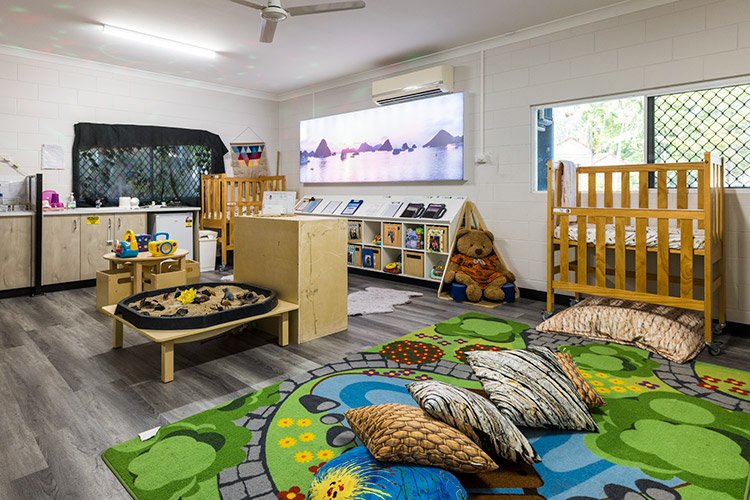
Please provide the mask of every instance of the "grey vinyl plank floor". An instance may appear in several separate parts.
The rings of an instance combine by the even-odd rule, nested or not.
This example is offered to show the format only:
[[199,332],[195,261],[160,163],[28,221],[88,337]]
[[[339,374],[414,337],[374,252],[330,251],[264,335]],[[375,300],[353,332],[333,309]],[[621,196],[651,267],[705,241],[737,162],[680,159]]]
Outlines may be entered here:
[[[419,291],[424,294],[392,313],[350,317],[348,330],[304,344],[279,347],[274,336],[259,331],[176,346],[174,383],[160,383],[160,347],[126,328],[123,349],[111,350],[111,319],[95,311],[95,288],[87,288],[51,293],[37,297],[20,297],[0,300],[0,499],[130,499],[99,457],[104,450],[147,429],[173,422],[291,376],[471,310],[536,325],[544,303],[523,299],[492,310],[438,299],[433,289],[357,275],[349,275],[349,291],[363,290],[369,286]],[[722,356],[714,357],[702,352],[700,360],[746,370],[750,354],[750,337],[725,335]],[[218,280],[218,273],[205,273],[204,280]]]

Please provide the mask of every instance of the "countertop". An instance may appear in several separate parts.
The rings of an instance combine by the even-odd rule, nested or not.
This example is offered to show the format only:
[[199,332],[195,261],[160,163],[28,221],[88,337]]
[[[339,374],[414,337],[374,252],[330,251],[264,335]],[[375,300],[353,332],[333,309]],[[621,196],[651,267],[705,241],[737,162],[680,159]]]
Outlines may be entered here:
[[137,209],[122,208],[116,207],[107,207],[97,208],[89,207],[72,209],[45,211],[43,212],[44,216],[65,215],[100,215],[118,213],[116,214],[155,213],[184,212],[195,212],[200,211],[200,207],[180,206],[161,208],[157,206],[153,208],[149,206],[147,207],[141,207]]
[[[44,211],[43,216],[68,215],[99,215],[119,213],[123,214],[134,213],[158,213],[181,212],[199,212],[201,207],[182,206],[161,208],[157,206],[153,208],[149,206],[136,209],[113,207],[106,207],[98,208],[88,207],[84,208]],[[0,217],[12,217],[31,216],[35,213],[32,211],[11,211],[9,212],[0,212]]]
[[0,212],[0,217],[14,217],[25,216],[29,216],[33,215],[33,211],[11,211],[7,212]]

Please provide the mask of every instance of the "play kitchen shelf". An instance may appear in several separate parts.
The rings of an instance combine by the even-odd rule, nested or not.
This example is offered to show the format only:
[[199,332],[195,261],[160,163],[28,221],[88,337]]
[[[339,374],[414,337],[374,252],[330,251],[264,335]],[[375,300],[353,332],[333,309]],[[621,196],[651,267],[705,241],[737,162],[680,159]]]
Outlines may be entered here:
[[[459,214],[467,198],[438,196],[430,197],[362,196],[358,197],[322,196],[303,198],[299,206],[304,206],[305,199],[319,200],[312,212],[298,214],[344,218],[347,222],[347,264],[350,268],[439,282],[442,276],[440,269],[447,265],[452,240],[457,226]],[[409,214],[413,217],[401,217]]]

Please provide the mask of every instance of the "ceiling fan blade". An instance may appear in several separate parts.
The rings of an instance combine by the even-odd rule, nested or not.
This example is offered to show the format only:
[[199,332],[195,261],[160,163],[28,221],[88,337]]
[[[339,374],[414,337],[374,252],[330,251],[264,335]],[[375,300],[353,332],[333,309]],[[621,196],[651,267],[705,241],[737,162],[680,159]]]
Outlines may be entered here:
[[245,0],[229,0],[232,2],[241,5],[253,8],[258,10],[262,10],[265,6],[252,2]]
[[339,11],[351,10],[364,8],[366,4],[364,1],[349,1],[345,2],[341,2],[292,7],[285,8],[286,11],[292,16],[314,14]]
[[260,42],[265,43],[272,43],[276,29],[278,22],[262,19],[261,31],[260,36]]

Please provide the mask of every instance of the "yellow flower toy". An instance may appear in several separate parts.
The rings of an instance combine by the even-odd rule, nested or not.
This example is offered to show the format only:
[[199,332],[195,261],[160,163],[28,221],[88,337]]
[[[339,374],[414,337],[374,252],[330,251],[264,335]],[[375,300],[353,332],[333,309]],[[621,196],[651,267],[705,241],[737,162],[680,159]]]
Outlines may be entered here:
[[196,291],[194,288],[190,288],[181,292],[179,297],[177,297],[177,300],[186,305],[192,303],[196,296]]

